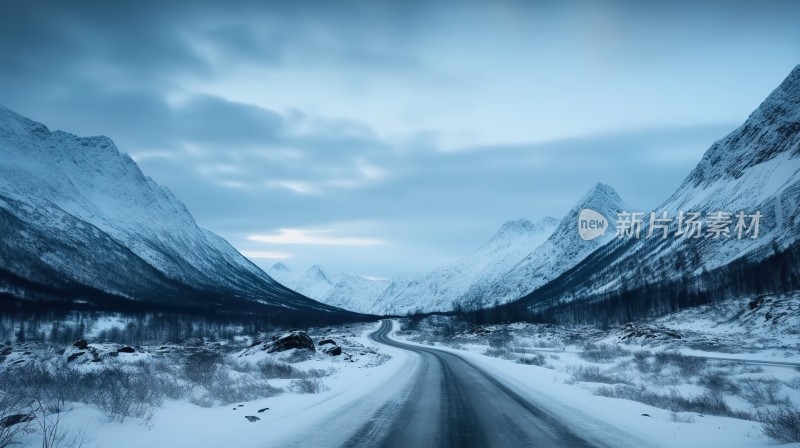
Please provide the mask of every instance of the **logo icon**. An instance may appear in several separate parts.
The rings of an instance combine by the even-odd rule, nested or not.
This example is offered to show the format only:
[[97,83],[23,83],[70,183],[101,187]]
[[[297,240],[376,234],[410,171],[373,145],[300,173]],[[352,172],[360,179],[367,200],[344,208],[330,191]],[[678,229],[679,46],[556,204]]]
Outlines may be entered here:
[[578,221],[578,232],[582,240],[589,241],[604,235],[608,228],[608,221],[603,215],[591,209],[582,209],[579,214]]

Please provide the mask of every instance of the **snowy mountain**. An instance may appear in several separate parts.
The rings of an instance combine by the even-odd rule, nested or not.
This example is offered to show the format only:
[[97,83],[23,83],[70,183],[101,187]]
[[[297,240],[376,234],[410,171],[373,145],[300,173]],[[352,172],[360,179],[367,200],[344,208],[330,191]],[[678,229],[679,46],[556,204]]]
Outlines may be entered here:
[[[473,283],[462,297],[462,302],[469,307],[490,305],[494,302],[507,303],[521,297],[547,282],[578,263],[589,254],[615,237],[616,226],[615,219],[618,212],[629,210],[619,196],[610,186],[598,183],[571,209],[545,241],[507,271],[486,281]],[[585,209],[590,209],[608,218],[608,227],[604,235],[588,241],[581,239],[577,230],[577,225],[580,212]]]
[[368,313],[374,306],[376,301],[393,282],[387,279],[374,279],[350,275],[345,275],[340,279],[321,301],[322,302],[332,306],[357,312]]
[[282,310],[313,310],[336,313],[340,312],[312,301],[282,286],[245,258],[221,237],[198,227],[184,205],[167,190],[144,175],[128,155],[121,153],[108,137],[79,137],[60,131],[52,132],[46,127],[0,106],[0,228],[4,237],[0,241],[0,290],[18,299],[78,300],[102,299],[103,303],[156,302],[173,306],[219,306],[231,311],[234,303],[246,308],[258,303]]
[[270,267],[267,272],[285,286],[325,304],[360,313],[368,313],[375,303],[389,287],[398,283],[387,279],[376,279],[346,274],[333,274],[318,265],[312,266],[303,273],[299,275],[284,264],[279,262]]
[[[736,130],[712,145],[675,193],[654,211],[659,215],[665,211],[672,220],[669,224],[667,238],[659,237],[614,240],[594,252],[576,267],[518,302],[529,309],[539,310],[577,300],[622,303],[621,294],[627,290],[628,300],[639,300],[637,306],[669,310],[670,305],[654,302],[655,286],[670,284],[674,303],[698,300],[727,289],[758,288],[765,293],[779,292],[787,287],[794,262],[786,262],[780,252],[797,250],[800,219],[800,67],[799,65]],[[701,233],[699,237],[683,237],[678,231],[680,212],[701,212]],[[715,237],[709,223],[717,212],[731,213],[727,237]],[[738,212],[743,212],[743,238],[738,237]],[[751,225],[757,213],[761,216],[757,238]],[[755,273],[765,269],[781,269],[777,272],[764,272],[765,278],[755,280]],[[646,218],[641,233],[648,234],[649,224]],[[783,281],[783,286],[772,286],[775,281]],[[744,268],[745,277],[737,277]]]
[[299,293],[319,301],[323,301],[324,299],[333,288],[338,278],[328,273],[319,265],[313,265],[303,275],[299,277],[291,287]]
[[283,263],[277,262],[269,268],[266,271],[269,276],[283,285],[291,289],[292,289],[298,278],[298,274]]
[[535,248],[547,239],[556,227],[557,220],[548,217],[537,223],[522,219],[505,223],[488,242],[464,259],[454,264],[437,269],[420,278],[413,280],[404,288],[392,288],[400,291],[395,295],[384,294],[370,311],[375,314],[404,314],[416,311],[432,312],[452,310],[455,302],[460,300],[472,285],[492,282],[522,260]]

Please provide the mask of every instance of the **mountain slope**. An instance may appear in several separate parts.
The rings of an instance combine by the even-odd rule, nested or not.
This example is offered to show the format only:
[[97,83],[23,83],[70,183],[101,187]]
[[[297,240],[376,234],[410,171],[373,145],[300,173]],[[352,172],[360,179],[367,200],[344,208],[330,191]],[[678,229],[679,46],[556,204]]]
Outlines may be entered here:
[[[619,300],[624,294],[628,302],[636,300],[641,312],[669,311],[675,303],[651,303],[645,311],[645,304],[658,285],[672,284],[676,303],[696,294],[739,288],[752,282],[760,266],[784,266],[780,258],[795,252],[799,241],[800,205],[800,66],[798,66],[737,129],[712,145],[675,193],[657,208],[675,219],[679,212],[702,212],[704,220],[717,211],[736,213],[742,211],[748,216],[761,213],[758,238],[751,238],[753,232],[740,239],[735,232],[737,218],[733,217],[728,238],[709,237],[705,226],[701,238],[677,237],[677,218],[670,225],[668,237],[614,240],[594,252],[577,266],[513,305],[530,310],[543,310],[572,301],[587,302],[604,301],[628,308],[611,310],[619,316],[630,316],[632,305]],[[758,281],[754,291],[778,292],[788,284],[798,267],[787,264],[771,276],[784,284],[780,287],[774,286],[772,279]],[[747,266],[752,266],[753,273],[747,274]],[[692,285],[693,290],[686,290],[686,285]]]
[[367,313],[374,305],[376,301],[390,285],[393,281],[386,279],[374,279],[350,275],[345,275],[340,279],[321,301],[329,305],[357,312]]
[[411,281],[394,296],[384,294],[370,311],[376,314],[404,314],[416,311],[430,312],[435,311],[448,311],[453,309],[454,302],[459,301],[472,284],[493,281],[525,257],[533,249],[543,242],[553,231],[557,222],[554,218],[546,218],[537,223],[522,219],[505,223],[498,231],[491,240],[464,259],[454,264],[437,269],[420,278]]
[[[507,303],[523,296],[577,264],[590,253],[614,238],[616,227],[615,218],[619,212],[628,210],[617,193],[610,186],[599,183],[587,192],[559,223],[557,227],[543,244],[538,246],[523,259],[502,275],[493,278],[491,282],[475,282],[463,296],[462,301],[468,305],[476,304]],[[591,240],[585,241],[580,238],[577,227],[580,212],[585,209],[590,209],[606,217],[608,221],[608,228],[604,235]]]
[[76,299],[69,289],[81,285],[122,300],[182,305],[223,306],[225,301],[235,301],[238,305],[258,303],[286,310],[312,310],[335,313],[340,311],[312,301],[280,285],[240,254],[221,237],[198,227],[184,205],[168,191],[143,174],[130,157],[119,152],[111,140],[105,137],[79,137],[60,131],[51,132],[45,126],[0,107],[0,221],[4,236],[0,245],[1,288],[19,298],[34,299],[22,285],[28,282],[49,290],[48,298]]

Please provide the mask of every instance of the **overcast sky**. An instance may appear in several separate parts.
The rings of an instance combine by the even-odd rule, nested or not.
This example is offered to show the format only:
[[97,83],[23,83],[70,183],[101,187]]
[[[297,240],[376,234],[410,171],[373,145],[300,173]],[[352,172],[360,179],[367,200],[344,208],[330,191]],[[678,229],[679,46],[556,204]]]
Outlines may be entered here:
[[800,60],[800,2],[649,2],[379,1],[261,2],[52,2],[9,1],[0,3],[0,104],[49,126],[81,135],[106,134],[137,161],[145,173],[172,190],[188,207],[200,225],[221,235],[263,267],[280,260],[297,270],[317,263],[333,270],[378,277],[409,277],[457,259],[489,239],[504,221],[520,218],[560,217],[598,180],[613,186],[627,203],[644,210],[658,205],[678,186],[711,143],[739,125]]

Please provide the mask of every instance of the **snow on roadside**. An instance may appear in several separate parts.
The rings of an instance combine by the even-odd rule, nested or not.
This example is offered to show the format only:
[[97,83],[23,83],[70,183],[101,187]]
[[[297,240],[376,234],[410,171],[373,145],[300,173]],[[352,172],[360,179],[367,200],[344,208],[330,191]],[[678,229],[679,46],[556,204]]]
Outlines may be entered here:
[[[678,420],[694,417],[694,423],[674,422],[672,412],[633,401],[597,396],[587,389],[569,384],[571,375],[543,367],[519,364],[508,360],[490,357],[482,354],[437,345],[433,348],[456,354],[481,369],[489,373],[515,392],[529,399],[564,422],[584,436],[595,436],[601,441],[617,447],[625,441],[618,438],[626,433],[660,447],[671,448],[707,447],[746,448],[761,446],[775,446],[774,442],[764,436],[759,424],[751,421],[715,416],[698,416],[694,413],[678,413]],[[407,340],[393,332],[393,337],[409,344],[431,348],[431,346]],[[395,332],[399,326],[395,322]],[[612,431],[603,430],[610,427]]]
[[[413,367],[414,356],[408,352],[390,347],[380,346],[380,353],[392,357],[381,364],[370,361],[370,356],[362,356],[363,362],[328,361],[327,367],[336,369],[335,373],[324,378],[326,390],[317,394],[284,393],[273,397],[246,402],[207,408],[195,405],[186,400],[166,402],[157,412],[151,423],[129,417],[122,423],[112,421],[96,407],[74,402],[72,411],[63,415],[62,429],[74,432],[87,431],[90,442],[88,446],[127,448],[174,446],[215,447],[235,447],[239,448],[292,445],[292,439],[307,440],[317,428],[333,416],[349,416],[353,430],[372,416],[349,413],[353,405],[369,395],[388,398],[399,393],[405,384],[397,379],[398,373]],[[349,339],[363,345],[367,351],[377,345],[366,336],[377,328],[374,324],[361,327],[361,334]],[[322,446],[337,446],[331,442],[337,434],[318,434]],[[318,358],[298,364],[307,364],[317,368],[324,364]],[[41,444],[34,434],[25,440],[33,445]],[[245,416],[255,416],[261,420],[250,422]],[[270,384],[283,386],[279,380],[270,380]],[[346,426],[342,428],[342,438],[350,428]]]

